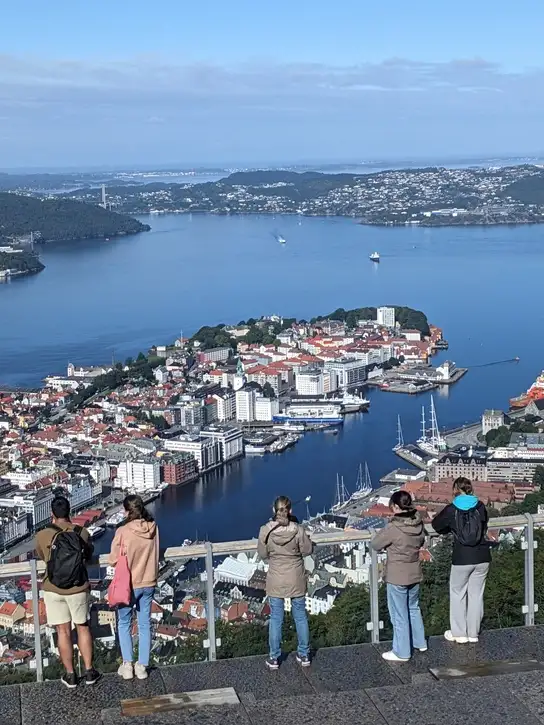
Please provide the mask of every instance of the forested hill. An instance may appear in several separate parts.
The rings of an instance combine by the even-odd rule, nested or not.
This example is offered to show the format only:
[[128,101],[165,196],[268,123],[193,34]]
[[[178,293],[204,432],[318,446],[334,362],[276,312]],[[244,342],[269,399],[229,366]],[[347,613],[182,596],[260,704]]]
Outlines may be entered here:
[[147,231],[151,228],[131,217],[106,210],[98,206],[67,199],[42,199],[10,193],[0,193],[0,239],[35,233],[37,241],[73,240],[111,237]]

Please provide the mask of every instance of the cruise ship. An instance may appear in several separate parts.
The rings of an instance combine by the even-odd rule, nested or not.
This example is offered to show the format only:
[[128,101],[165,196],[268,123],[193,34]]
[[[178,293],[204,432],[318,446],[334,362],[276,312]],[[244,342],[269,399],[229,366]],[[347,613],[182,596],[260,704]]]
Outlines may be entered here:
[[510,399],[510,408],[521,408],[525,407],[534,401],[544,398],[544,370],[525,393],[520,396]]

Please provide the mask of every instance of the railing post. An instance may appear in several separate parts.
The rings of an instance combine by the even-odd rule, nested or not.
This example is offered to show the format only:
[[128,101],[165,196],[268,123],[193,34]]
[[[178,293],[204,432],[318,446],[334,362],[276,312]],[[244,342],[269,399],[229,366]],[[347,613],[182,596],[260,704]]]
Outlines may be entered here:
[[208,657],[209,661],[213,661],[217,660],[216,649],[217,644],[216,640],[215,621],[214,581],[213,556],[213,546],[211,542],[205,542],[206,554],[205,562],[206,564],[207,590],[207,628],[208,638],[205,644],[208,650]]
[[535,623],[535,614],[538,610],[538,605],[535,604],[534,567],[534,551],[537,547],[539,543],[534,540],[534,523],[533,516],[529,513],[525,513],[526,522],[524,540],[522,543],[522,547],[525,551],[524,582],[524,603],[522,610],[525,616],[525,626],[533,626]]
[[31,579],[32,607],[34,626],[35,653],[36,671],[37,682],[43,682],[43,667],[41,643],[41,635],[39,597],[37,569],[37,562],[35,558],[30,560]]
[[379,597],[378,592],[379,590],[378,556],[377,552],[371,548],[371,563],[369,571],[370,614],[370,620],[367,624],[367,628],[371,633],[371,642],[374,644],[379,643],[380,639],[379,629],[383,628],[383,623],[379,619]]

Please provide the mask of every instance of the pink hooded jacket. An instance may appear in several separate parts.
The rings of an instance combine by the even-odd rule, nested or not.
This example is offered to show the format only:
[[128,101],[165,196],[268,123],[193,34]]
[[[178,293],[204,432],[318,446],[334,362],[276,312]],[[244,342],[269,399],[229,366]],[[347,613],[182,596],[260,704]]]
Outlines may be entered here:
[[115,565],[119,557],[121,542],[126,550],[128,562],[131,574],[132,587],[135,589],[155,586],[157,582],[159,558],[159,533],[155,522],[150,522],[139,519],[135,519],[118,528],[114,537],[109,558],[109,564]]

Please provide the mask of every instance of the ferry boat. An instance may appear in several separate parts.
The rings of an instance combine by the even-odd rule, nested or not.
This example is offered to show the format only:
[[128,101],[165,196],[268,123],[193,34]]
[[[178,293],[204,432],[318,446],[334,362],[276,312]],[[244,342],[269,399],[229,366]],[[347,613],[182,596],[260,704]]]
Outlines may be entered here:
[[125,515],[123,511],[117,511],[106,519],[105,523],[107,527],[116,528],[124,521]]
[[262,455],[268,452],[268,446],[264,444],[246,443],[244,449],[246,454],[253,454]]
[[273,423],[285,423],[289,422],[302,423],[326,423],[330,425],[341,425],[344,421],[341,406],[329,404],[307,404],[303,405],[291,405],[286,408],[284,413],[277,414],[273,418]]
[[370,254],[369,259],[374,262],[380,262],[380,255],[378,252],[374,252]]
[[521,408],[525,407],[534,401],[544,398],[544,371],[543,371],[529,388],[526,393],[514,398],[511,398],[509,402],[511,408]]

